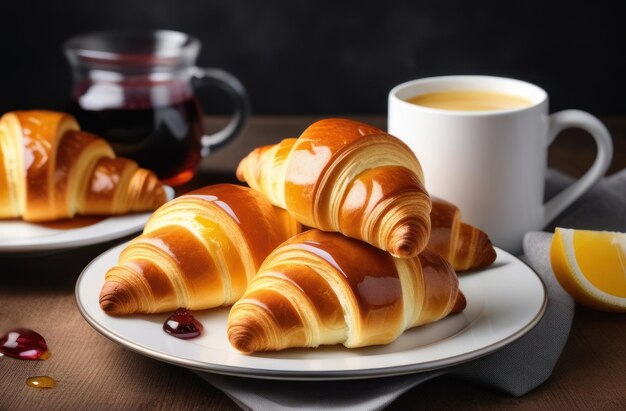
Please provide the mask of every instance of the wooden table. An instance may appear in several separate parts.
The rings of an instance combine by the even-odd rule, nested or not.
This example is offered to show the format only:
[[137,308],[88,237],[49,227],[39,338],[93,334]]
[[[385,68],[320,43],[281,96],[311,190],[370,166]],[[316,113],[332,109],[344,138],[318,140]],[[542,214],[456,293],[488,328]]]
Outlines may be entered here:
[[[0,358],[0,410],[65,409],[238,409],[229,398],[185,369],[159,362],[127,350],[97,333],[82,319],[75,305],[74,286],[77,277],[88,262],[116,242],[112,242],[69,252],[40,257],[18,258],[0,257],[0,333],[14,327],[28,327],[38,331],[45,336],[53,353],[49,361],[21,361],[6,357]],[[390,409],[499,409],[503,407],[514,409],[565,409],[576,408],[617,409],[626,405],[626,315],[603,313],[577,307],[571,335],[552,377],[543,385],[521,398],[514,398],[487,388],[448,377],[432,380],[409,391],[391,405]],[[240,137],[217,155],[205,159],[197,178],[179,192],[215,182],[234,181],[233,170],[241,156],[255,146],[270,143],[284,137],[297,136],[315,117],[256,117],[251,119]],[[550,164],[574,175],[580,175],[594,158],[593,143],[583,132],[565,131],[550,150]],[[616,150],[610,173],[626,167],[626,118],[606,118],[605,122],[613,134]],[[49,374],[59,382],[53,390],[38,390],[25,386],[26,377]],[[356,117],[384,127],[384,118],[380,116]],[[207,129],[215,129],[224,119],[213,119],[207,122]]]

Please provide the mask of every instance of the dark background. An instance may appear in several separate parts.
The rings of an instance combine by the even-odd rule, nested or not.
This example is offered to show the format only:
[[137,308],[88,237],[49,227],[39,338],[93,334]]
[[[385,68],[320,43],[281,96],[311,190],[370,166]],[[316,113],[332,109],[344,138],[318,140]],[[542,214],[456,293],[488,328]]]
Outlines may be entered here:
[[[61,50],[61,42],[71,35],[110,28],[165,28],[188,32],[200,38],[204,44],[199,64],[224,68],[239,77],[249,90],[255,114],[324,114],[385,113],[388,90],[398,83],[425,76],[449,74],[490,74],[520,78],[543,86],[551,94],[552,110],[576,107],[600,115],[626,115],[625,53],[626,27],[624,15],[616,9],[596,1],[577,5],[571,2],[527,1],[506,2],[452,1],[305,1],[109,0],[25,1],[4,2],[1,9],[0,40],[0,112],[28,108],[64,108],[70,85],[69,69]],[[211,102],[209,112],[228,112],[225,96],[217,92],[202,92],[202,99]]]

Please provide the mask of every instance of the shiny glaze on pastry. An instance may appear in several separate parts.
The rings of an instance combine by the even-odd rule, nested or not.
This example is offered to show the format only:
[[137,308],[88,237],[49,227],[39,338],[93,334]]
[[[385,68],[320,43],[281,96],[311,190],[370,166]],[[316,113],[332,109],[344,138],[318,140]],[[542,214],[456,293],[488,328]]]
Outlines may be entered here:
[[256,272],[267,255],[282,242],[300,231],[300,225],[284,210],[273,206],[259,193],[249,188],[228,184],[219,184],[197,190],[170,201],[156,211],[147,223],[142,235],[134,239],[121,253],[118,264],[106,273],[106,280],[100,295],[100,307],[109,314],[151,313],[172,311],[179,307],[196,310],[232,304],[243,294],[249,281]]
[[115,157],[111,148],[105,140],[80,130],[74,118],[68,114],[49,111],[18,111],[5,114],[0,120],[0,218],[11,218],[20,217],[27,221],[50,221],[72,217],[77,214],[88,215],[107,215],[154,210],[166,201],[165,191],[153,173],[139,168],[133,161]]
[[349,348],[388,343],[394,340],[406,329],[438,320],[453,312],[461,311],[466,303],[458,287],[458,279],[450,264],[437,254],[426,251],[411,259],[395,259],[387,253],[363,242],[342,235],[313,229],[300,234],[288,240],[269,255],[243,296],[232,308],[228,320],[228,336],[232,345],[242,352],[271,351],[294,347],[315,347],[326,344],[342,344]]
[[286,209],[302,224],[328,231],[337,231],[354,238],[363,240],[398,257],[407,258],[415,256],[426,246],[430,232],[430,199],[424,187],[424,177],[419,162],[410,149],[398,139],[375,127],[355,121],[343,119],[325,119],[317,122],[308,127],[298,139],[286,139],[276,145],[257,148],[241,161],[237,171],[238,178],[264,194],[273,204]]
[[490,265],[496,260],[496,252],[487,234],[475,227],[461,221],[461,214],[459,209],[453,204],[439,198],[432,197],[431,226],[431,234],[427,248],[437,253],[450,261],[455,270],[459,271],[485,267]]

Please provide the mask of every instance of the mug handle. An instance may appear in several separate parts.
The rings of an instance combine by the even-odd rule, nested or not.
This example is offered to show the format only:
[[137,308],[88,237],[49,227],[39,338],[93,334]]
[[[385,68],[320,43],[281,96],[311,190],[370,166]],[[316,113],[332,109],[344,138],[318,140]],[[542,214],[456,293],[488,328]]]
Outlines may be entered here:
[[604,174],[610,165],[613,153],[613,146],[610,133],[601,121],[589,113],[579,110],[566,110],[551,114],[547,145],[551,144],[559,133],[566,128],[575,127],[583,129],[589,132],[595,140],[597,147],[597,155],[593,164],[584,175],[544,204],[544,218],[543,225],[545,226],[549,223],[560,213],[594,185]]
[[207,86],[216,86],[227,92],[233,100],[235,104],[235,111],[231,120],[224,128],[212,134],[204,134],[201,139],[202,150],[201,152],[203,157],[207,155],[213,150],[223,146],[229,142],[241,130],[250,111],[250,102],[246,91],[242,83],[233,75],[223,70],[216,68],[208,68],[194,67],[192,73],[192,77],[194,81],[194,87]]

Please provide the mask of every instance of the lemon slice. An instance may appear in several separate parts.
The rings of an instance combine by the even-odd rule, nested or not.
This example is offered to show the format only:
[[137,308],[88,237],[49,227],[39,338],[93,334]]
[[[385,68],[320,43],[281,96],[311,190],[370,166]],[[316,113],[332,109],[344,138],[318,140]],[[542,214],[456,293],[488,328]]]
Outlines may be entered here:
[[550,251],[552,268],[560,284],[578,303],[598,310],[626,312],[626,233],[580,230],[556,228]]

